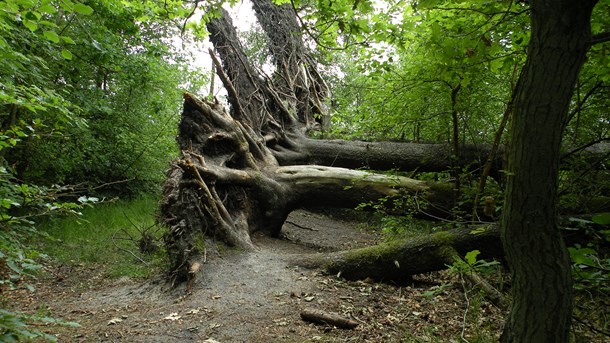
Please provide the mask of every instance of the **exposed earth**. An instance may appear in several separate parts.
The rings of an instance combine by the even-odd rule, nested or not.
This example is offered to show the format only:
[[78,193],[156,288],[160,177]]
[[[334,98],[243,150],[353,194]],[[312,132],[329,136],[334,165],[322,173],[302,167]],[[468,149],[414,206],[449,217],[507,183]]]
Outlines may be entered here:
[[[374,280],[346,281],[335,275],[324,275],[319,271],[303,269],[291,263],[298,255],[346,249],[373,244],[380,239],[378,235],[352,219],[298,210],[292,213],[283,227],[283,236],[280,240],[256,234],[253,238],[258,252],[248,253],[229,249],[207,254],[207,260],[189,291],[184,284],[172,289],[161,276],[150,280],[137,280],[126,278],[107,280],[103,271],[77,266],[55,266],[37,281],[35,294],[24,291],[9,295],[21,303],[15,308],[31,313],[40,312],[80,323],[78,328],[51,325],[39,329],[57,336],[59,342],[376,342],[424,342],[497,341],[506,314],[469,290],[466,294],[457,275],[445,272],[420,275],[409,285],[376,284]],[[329,325],[309,323],[301,319],[300,314],[304,308],[336,313],[360,323],[355,329],[342,329]]]

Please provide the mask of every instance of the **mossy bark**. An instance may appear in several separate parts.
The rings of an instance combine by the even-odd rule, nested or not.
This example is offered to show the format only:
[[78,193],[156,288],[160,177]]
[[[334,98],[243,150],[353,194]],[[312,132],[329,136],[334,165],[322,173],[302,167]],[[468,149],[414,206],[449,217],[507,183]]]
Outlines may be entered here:
[[338,274],[342,277],[353,280],[371,278],[376,281],[390,281],[401,282],[408,281],[412,275],[445,269],[454,262],[454,255],[463,256],[468,252],[476,249],[482,252],[479,258],[502,258],[503,254],[501,242],[499,238],[500,232],[497,225],[490,224],[471,228],[455,229],[436,233],[411,239],[399,240],[364,248],[328,254],[315,255],[295,262],[295,264],[309,268],[321,268],[331,274]]

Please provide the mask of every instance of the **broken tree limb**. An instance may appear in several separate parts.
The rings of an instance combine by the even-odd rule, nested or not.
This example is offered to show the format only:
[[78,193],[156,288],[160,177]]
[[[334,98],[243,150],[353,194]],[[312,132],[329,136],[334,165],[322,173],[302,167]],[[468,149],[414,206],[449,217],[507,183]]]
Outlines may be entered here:
[[463,274],[464,277],[472,286],[481,290],[485,298],[489,300],[494,305],[501,309],[506,309],[509,303],[504,295],[483,278],[475,272],[471,271]]
[[335,326],[339,328],[349,329],[353,329],[359,325],[359,323],[355,321],[345,317],[339,315],[335,313],[320,311],[322,310],[308,309],[304,309],[300,314],[301,318],[306,321],[319,324],[326,324]]

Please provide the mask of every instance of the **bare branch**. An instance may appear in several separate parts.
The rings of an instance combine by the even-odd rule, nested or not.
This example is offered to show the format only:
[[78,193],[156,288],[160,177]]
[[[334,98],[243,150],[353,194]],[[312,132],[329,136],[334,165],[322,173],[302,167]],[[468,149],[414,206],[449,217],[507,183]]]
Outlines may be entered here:
[[600,44],[606,42],[610,41],[610,31],[606,31],[608,32],[604,32],[594,35],[593,35],[590,45]]

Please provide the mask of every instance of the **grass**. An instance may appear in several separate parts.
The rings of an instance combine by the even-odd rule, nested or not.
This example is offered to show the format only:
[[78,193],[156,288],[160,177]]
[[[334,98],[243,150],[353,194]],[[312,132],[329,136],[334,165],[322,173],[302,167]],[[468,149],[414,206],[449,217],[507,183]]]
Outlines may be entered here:
[[52,238],[39,242],[39,249],[52,258],[71,265],[80,264],[89,267],[102,267],[109,277],[116,278],[123,276],[136,277],[147,277],[159,272],[164,262],[164,255],[159,251],[152,254],[141,254],[139,248],[139,242],[143,232],[149,232],[154,235],[156,244],[160,243],[160,231],[155,225],[154,214],[157,208],[157,196],[148,195],[130,200],[121,200],[95,205],[82,211],[83,215],[79,217],[69,217],[50,220],[41,225],[41,231],[48,233]]

